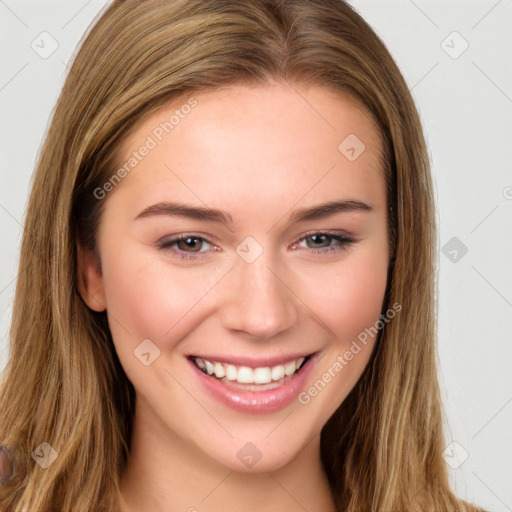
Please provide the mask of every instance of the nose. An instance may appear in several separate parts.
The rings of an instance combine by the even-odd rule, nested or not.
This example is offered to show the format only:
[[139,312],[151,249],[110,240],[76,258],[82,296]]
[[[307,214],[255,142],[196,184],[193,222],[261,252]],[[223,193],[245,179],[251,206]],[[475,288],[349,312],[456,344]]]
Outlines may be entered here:
[[244,261],[239,261],[226,284],[227,297],[222,310],[222,324],[227,329],[243,332],[260,339],[269,339],[294,326],[298,320],[297,299],[279,272],[270,268],[270,261],[262,255],[256,261],[249,264]]

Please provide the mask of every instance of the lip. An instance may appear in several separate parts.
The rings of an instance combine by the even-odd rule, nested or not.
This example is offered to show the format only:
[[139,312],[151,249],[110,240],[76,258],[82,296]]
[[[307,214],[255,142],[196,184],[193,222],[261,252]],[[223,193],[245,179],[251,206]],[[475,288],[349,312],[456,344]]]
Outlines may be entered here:
[[[192,369],[207,393],[221,403],[239,412],[254,414],[269,414],[282,409],[288,405],[296,398],[303,388],[310,373],[318,358],[318,352],[309,355],[310,356],[296,374],[289,380],[277,388],[264,391],[254,391],[244,390],[228,386],[217,379],[202,372],[191,359],[188,360]],[[255,367],[262,366],[272,366],[272,364],[262,364],[263,360],[258,360]],[[249,361],[253,364],[255,360],[237,358],[236,361],[244,360]],[[237,362],[231,364],[241,364]],[[287,361],[293,360],[289,358]],[[277,364],[281,364],[278,360]]]

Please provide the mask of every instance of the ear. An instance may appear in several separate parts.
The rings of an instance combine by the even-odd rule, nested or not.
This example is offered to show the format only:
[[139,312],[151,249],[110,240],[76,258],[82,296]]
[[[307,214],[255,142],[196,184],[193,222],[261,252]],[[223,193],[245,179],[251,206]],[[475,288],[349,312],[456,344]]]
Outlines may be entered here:
[[77,280],[78,290],[82,298],[89,308],[97,312],[105,311],[107,306],[99,257],[95,251],[83,248],[79,242],[77,242]]

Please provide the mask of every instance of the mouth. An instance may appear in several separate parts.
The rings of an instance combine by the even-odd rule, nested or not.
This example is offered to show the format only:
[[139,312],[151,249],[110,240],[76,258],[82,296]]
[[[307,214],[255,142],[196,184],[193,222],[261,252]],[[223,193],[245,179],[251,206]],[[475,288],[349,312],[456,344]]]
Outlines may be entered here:
[[310,354],[291,359],[289,358],[281,363],[272,365],[261,366],[247,365],[249,364],[239,365],[197,356],[190,356],[189,358],[198,369],[206,375],[220,381],[226,385],[234,388],[252,391],[263,391],[278,388],[295,377],[307,363],[314,354]]
[[292,404],[307,384],[309,376],[320,357],[320,351],[308,354],[297,354],[284,357],[260,359],[256,360],[246,357],[231,357],[191,355],[187,357],[191,370],[207,395],[216,401],[238,412],[257,415],[274,413]]

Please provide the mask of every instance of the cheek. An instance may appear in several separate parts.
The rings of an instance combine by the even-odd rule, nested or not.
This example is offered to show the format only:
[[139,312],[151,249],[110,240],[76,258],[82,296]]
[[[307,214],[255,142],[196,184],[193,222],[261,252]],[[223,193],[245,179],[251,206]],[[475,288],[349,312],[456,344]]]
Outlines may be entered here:
[[[351,338],[355,337],[366,327],[370,324],[374,324],[381,311],[386,286],[387,270],[386,266],[379,266],[377,262],[373,265],[368,265],[361,259],[352,266],[347,268],[331,283],[332,309],[331,317],[333,328],[345,333]],[[339,292],[335,295],[334,290]]]
[[127,357],[133,354],[133,350],[145,339],[149,339],[163,350],[164,345],[169,345],[169,340],[176,340],[174,344],[185,335],[191,319],[197,311],[200,301],[214,284],[216,278],[211,273],[207,276],[199,275],[192,270],[170,271],[169,265],[149,257],[142,251],[129,249],[111,259],[106,258],[103,268],[105,289],[108,307],[109,323],[116,348],[120,358],[131,367],[132,361]]
[[387,258],[382,257],[383,251],[372,251],[370,247],[367,251],[356,251],[333,266],[329,273],[319,268],[309,278],[302,291],[303,297],[307,298],[306,302],[310,309],[315,312],[336,339],[339,346],[349,345],[366,327],[373,326],[378,319],[381,312],[387,281]]

